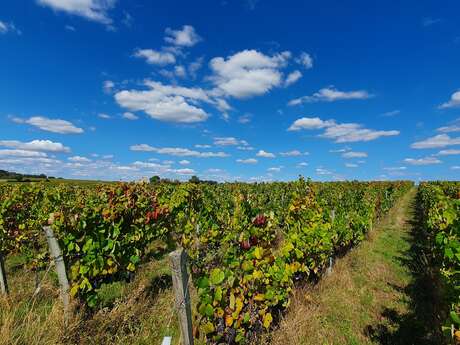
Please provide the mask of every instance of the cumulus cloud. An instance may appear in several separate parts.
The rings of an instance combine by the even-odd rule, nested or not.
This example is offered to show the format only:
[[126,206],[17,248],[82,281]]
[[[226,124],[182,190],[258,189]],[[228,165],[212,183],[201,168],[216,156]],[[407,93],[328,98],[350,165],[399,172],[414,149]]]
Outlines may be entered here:
[[258,163],[257,159],[251,158],[247,159],[239,159],[235,160],[239,163],[246,164],[256,164]]
[[451,96],[450,100],[446,102],[441,104],[438,108],[440,109],[444,109],[451,108],[460,107],[460,91],[455,91]]
[[280,69],[284,67],[291,55],[290,52],[284,52],[271,56],[266,55],[255,50],[244,50],[226,58],[220,57],[213,58],[210,62],[210,67],[214,74],[209,78],[217,87],[216,93],[241,99],[248,98],[264,94],[268,92],[273,88],[281,85],[283,76]]
[[350,151],[342,154],[342,157],[347,159],[356,158],[363,158],[368,157],[368,154],[365,152],[358,152]]
[[309,118],[305,117],[297,120],[288,128],[288,131],[298,131],[304,129],[309,130],[320,129],[324,129],[324,133],[319,136],[321,137],[334,140],[337,143],[355,142],[366,141],[371,141],[382,137],[399,135],[400,131],[394,130],[386,131],[380,130],[366,129],[363,125],[355,123],[336,123],[335,120],[323,120],[317,117]]
[[190,161],[186,160],[183,160],[179,161],[179,164],[183,165],[187,165],[191,163]]
[[131,111],[143,111],[152,118],[157,120],[169,122],[190,123],[205,121],[209,117],[208,113],[197,105],[200,102],[216,104],[216,101],[212,99],[207,95],[206,91],[200,88],[188,88],[179,86],[167,85],[157,82],[146,80],[145,84],[150,90],[123,90],[116,93],[115,98],[116,102],[121,106]]
[[14,24],[15,23],[9,23],[2,21],[0,21],[0,34],[14,33],[18,35],[21,35],[22,33],[19,29],[18,30]]
[[259,150],[256,155],[256,156],[266,158],[275,158],[276,156],[274,154],[263,150]]
[[302,74],[300,71],[296,70],[288,74],[288,75],[285,81],[285,85],[286,87],[291,85],[298,81],[302,76]]
[[456,145],[460,145],[460,138],[451,138],[449,135],[445,134],[441,134],[434,136],[424,140],[416,142],[412,144],[411,143],[411,148],[418,149],[441,148],[448,146]]
[[297,63],[302,65],[305,69],[309,69],[313,67],[313,59],[308,53],[304,52],[302,52],[296,60]]
[[174,64],[176,61],[175,55],[170,52],[164,51],[158,51],[151,49],[139,49],[135,51],[134,56],[136,57],[145,59],[148,64],[157,65],[163,66],[169,64]]
[[164,31],[166,35],[164,39],[167,43],[177,46],[182,47],[192,47],[203,39],[196,33],[196,32],[193,26],[185,25],[181,28],[183,29],[175,30],[168,28]]
[[416,159],[412,158],[408,158],[404,159],[405,162],[412,165],[428,165],[439,164],[443,162],[437,158],[430,156],[432,157],[427,157]]
[[308,165],[308,163],[306,162],[301,162],[296,166],[301,167],[307,167]]
[[213,146],[206,144],[197,144],[195,145],[194,146],[194,147],[199,148],[210,148]]
[[60,119],[51,119],[46,117],[40,116],[35,116],[28,119],[23,119],[14,117],[12,120],[17,123],[23,123],[31,125],[45,131],[56,133],[65,134],[79,134],[85,131],[81,128],[75,126],[75,125],[68,121]]
[[112,23],[112,19],[108,16],[108,12],[114,7],[117,1],[115,0],[37,0],[38,4],[49,7],[56,11],[61,11],[68,14],[80,16],[86,19],[108,25]]
[[266,170],[269,172],[273,172],[277,173],[275,172],[280,172],[282,168],[283,167],[271,167]]
[[238,118],[238,122],[242,124],[246,124],[250,122],[251,122],[252,115],[248,114],[244,114],[246,115],[243,115]]
[[373,97],[373,95],[364,90],[350,91],[341,91],[331,86],[326,88],[321,89],[317,92],[310,96],[305,96],[289,101],[288,105],[292,106],[297,105],[304,103],[329,102],[333,102],[343,100],[360,100],[367,99]]
[[70,152],[70,148],[65,146],[61,143],[55,142],[48,140],[35,140],[28,142],[23,142],[15,140],[0,140],[0,146],[12,148],[22,150],[34,151],[55,152],[66,153]]
[[138,145],[134,145],[130,147],[131,152],[132,151],[153,152],[157,153],[175,156],[185,156],[205,158],[218,157],[228,157],[229,155],[224,152],[201,152],[185,148],[181,148],[167,147],[161,148],[153,147],[149,145],[145,144]]

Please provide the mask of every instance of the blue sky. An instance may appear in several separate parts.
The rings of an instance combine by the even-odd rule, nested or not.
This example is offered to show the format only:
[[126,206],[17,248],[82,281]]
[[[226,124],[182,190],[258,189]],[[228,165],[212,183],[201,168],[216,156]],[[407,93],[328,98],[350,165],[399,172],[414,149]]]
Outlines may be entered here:
[[18,0],[0,5],[0,169],[73,178],[132,180],[155,175],[183,180],[195,175],[205,179],[254,181],[295,179],[300,174],[315,180],[370,179],[459,179],[460,171],[460,28],[458,1],[445,1],[441,7],[437,1],[375,2],[363,1],[301,1],[236,0],[210,1],[81,0]]

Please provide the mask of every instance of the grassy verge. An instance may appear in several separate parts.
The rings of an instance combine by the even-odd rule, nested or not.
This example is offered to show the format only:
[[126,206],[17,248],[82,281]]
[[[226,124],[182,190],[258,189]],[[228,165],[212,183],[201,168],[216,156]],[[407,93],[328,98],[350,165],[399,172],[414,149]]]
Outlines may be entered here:
[[332,275],[324,278],[315,287],[308,287],[296,291],[290,307],[279,328],[274,331],[266,343],[285,345],[287,340],[291,344],[402,344],[442,344],[438,332],[435,307],[433,285],[424,275],[423,258],[417,248],[417,232],[415,219],[415,188],[405,196],[376,227],[365,241],[336,263]]
[[132,282],[116,282],[102,286],[99,293],[102,302],[97,312],[91,315],[75,306],[74,315],[67,329],[63,328],[62,307],[59,301],[59,292],[56,279],[52,269],[44,278],[44,271],[40,277],[43,281],[40,293],[34,297],[35,275],[21,267],[17,267],[18,257],[9,258],[6,262],[10,289],[10,295],[6,298],[0,296],[0,345],[21,344],[27,345],[70,344],[109,344],[113,345],[130,344],[160,345],[164,335],[173,336],[173,344],[179,344],[179,332],[174,309],[174,298],[171,286],[171,275],[166,257],[162,256],[144,264]]

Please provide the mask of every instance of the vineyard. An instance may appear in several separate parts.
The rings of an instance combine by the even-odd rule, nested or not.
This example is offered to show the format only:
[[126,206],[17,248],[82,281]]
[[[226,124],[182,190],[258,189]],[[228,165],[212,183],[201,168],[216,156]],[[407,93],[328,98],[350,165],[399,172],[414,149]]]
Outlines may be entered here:
[[[30,185],[1,185],[0,190],[0,221],[1,251],[3,258],[17,254],[25,258],[24,268],[31,271],[44,270],[50,262],[43,226],[50,226],[57,238],[62,250],[73,299],[89,311],[99,308],[98,289],[102,284],[131,279],[146,260],[151,260],[150,249],[153,241],[162,241],[171,250],[180,246],[187,250],[193,284],[197,290],[198,300],[194,323],[194,336],[211,344],[256,342],[261,334],[271,329],[289,303],[292,290],[298,285],[319,279],[329,264],[330,258],[343,255],[347,250],[363,240],[376,221],[389,210],[397,199],[413,186],[411,182],[370,182],[314,183],[301,179],[291,183],[246,184],[237,183],[214,185],[186,183],[177,185],[162,183],[153,185],[143,184],[127,184],[87,186],[34,184]],[[451,240],[448,246],[454,251],[447,262],[450,270],[444,273],[454,282],[456,251]],[[457,219],[451,208],[447,212],[449,234],[454,228],[449,225]],[[436,236],[436,243],[450,240],[445,226],[440,229],[447,237]],[[458,207],[458,202],[452,198],[451,207]]]
[[444,332],[447,336],[455,339],[456,343],[460,342],[460,222],[460,182],[435,182],[433,183],[422,183],[419,188],[418,193],[418,204],[427,247],[429,264],[436,270],[441,279],[443,294],[449,308],[443,328]]

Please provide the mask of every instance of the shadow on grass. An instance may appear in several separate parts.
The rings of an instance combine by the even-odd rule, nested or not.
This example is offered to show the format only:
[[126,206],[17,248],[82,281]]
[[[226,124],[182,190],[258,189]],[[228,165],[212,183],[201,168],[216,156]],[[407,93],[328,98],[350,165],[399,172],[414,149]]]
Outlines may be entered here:
[[412,281],[406,286],[397,286],[393,284],[388,284],[391,289],[406,295],[409,301],[409,312],[401,313],[393,308],[385,308],[381,314],[381,322],[376,325],[368,325],[363,332],[374,342],[385,345],[440,345],[445,343],[440,332],[441,323],[440,319],[442,300],[440,296],[440,286],[426,259],[425,238],[417,216],[417,206],[414,199],[411,209],[410,220],[404,225],[410,227],[407,240],[411,243],[411,247],[396,258],[401,264],[409,269]]
[[156,277],[152,279],[149,285],[146,290],[147,295],[151,298],[154,299],[164,290],[166,289],[170,289],[172,286],[172,278],[170,274],[163,274],[161,275]]

